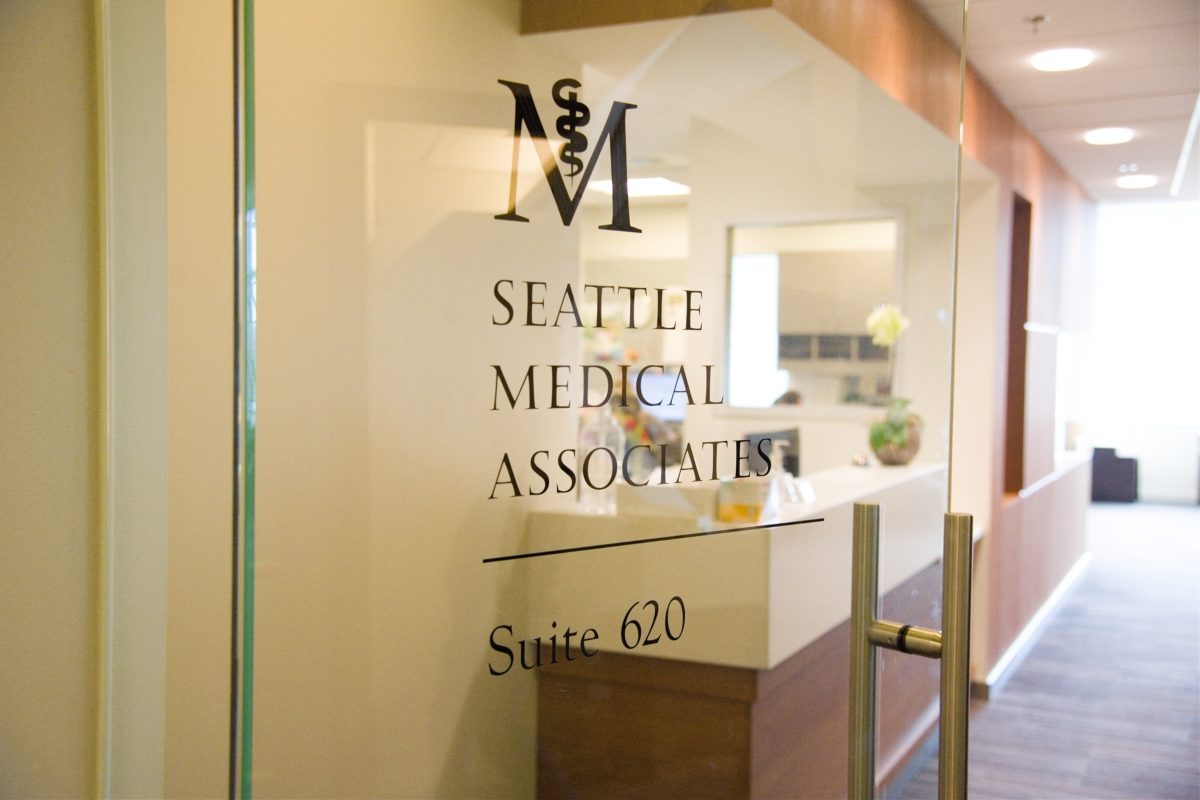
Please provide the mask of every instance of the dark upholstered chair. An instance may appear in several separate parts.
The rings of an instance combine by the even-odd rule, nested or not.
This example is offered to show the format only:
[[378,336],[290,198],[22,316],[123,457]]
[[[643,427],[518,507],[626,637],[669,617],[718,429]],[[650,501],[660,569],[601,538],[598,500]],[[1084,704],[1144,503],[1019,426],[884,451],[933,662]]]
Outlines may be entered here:
[[1138,464],[1136,459],[1117,456],[1114,448],[1095,448],[1092,467],[1092,500],[1104,502],[1136,502],[1138,498]]

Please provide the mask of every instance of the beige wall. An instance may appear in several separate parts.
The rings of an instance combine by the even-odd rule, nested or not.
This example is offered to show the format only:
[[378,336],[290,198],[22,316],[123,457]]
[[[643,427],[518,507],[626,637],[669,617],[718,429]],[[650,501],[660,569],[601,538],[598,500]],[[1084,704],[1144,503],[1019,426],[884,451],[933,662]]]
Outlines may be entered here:
[[0,329],[0,605],[0,796],[82,797],[92,792],[97,698],[96,555],[98,450],[97,300],[95,128],[93,124],[92,16],[89,2],[5,0],[0,11],[0,187]]
[[233,305],[232,24],[230,3],[171,0],[165,4],[166,65],[167,319],[168,510],[165,758],[165,792],[169,797],[218,797],[227,795],[230,701],[230,622],[232,463],[232,311]]
[[22,190],[5,192],[0,207],[0,372],[4,377],[0,515],[0,796],[221,796],[225,792],[228,757],[231,325],[231,30],[228,4],[127,0],[6,2],[0,8],[0,182]]

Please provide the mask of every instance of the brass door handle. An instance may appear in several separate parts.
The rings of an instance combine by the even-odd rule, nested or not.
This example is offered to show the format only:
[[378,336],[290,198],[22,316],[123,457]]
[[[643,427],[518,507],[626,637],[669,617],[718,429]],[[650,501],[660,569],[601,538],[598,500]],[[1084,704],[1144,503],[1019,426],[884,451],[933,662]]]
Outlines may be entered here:
[[848,797],[854,800],[868,800],[874,796],[875,774],[877,646],[940,660],[939,800],[966,800],[967,770],[969,694],[969,639],[973,520],[969,514],[947,513],[944,520],[942,610],[942,631],[879,619],[878,577],[880,510],[879,504],[855,503],[854,518],[851,612],[851,651]]

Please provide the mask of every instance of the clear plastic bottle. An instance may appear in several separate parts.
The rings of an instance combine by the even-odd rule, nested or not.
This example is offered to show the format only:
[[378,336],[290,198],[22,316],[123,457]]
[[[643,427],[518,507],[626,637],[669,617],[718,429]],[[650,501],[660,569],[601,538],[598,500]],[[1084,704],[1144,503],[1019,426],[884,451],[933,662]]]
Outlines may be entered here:
[[815,491],[810,480],[802,477],[794,476],[788,471],[782,467],[788,454],[786,449],[791,446],[785,441],[773,441],[772,446],[773,451],[772,458],[773,464],[780,464],[779,471],[772,470],[773,478],[781,505],[812,504],[816,499]]
[[799,503],[801,499],[795,478],[784,466],[788,442],[776,439],[772,443],[772,493],[775,504],[774,510],[776,514],[781,512],[783,506]]
[[625,448],[625,433],[608,404],[599,408],[593,409],[581,420],[577,453],[577,499],[580,509],[586,513],[614,515],[617,510],[617,485],[622,479],[622,467]]

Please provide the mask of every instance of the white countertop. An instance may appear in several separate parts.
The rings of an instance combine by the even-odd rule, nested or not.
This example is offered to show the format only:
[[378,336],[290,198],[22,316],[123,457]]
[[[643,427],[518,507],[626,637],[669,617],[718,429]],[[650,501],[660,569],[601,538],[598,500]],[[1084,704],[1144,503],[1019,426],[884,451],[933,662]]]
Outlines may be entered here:
[[[942,521],[946,503],[946,465],[920,463],[902,467],[841,467],[809,475],[812,502],[784,504],[777,516],[759,522],[774,523],[822,518],[820,522],[575,552],[516,562],[515,576],[525,588],[525,624],[531,630],[595,627],[600,633],[600,649],[624,650],[619,639],[622,621],[633,604],[654,600],[663,606],[676,595],[687,605],[687,628],[679,639],[631,651],[654,656],[758,668],[773,667],[849,617],[852,505],[859,501],[882,503],[880,591],[885,593],[940,557]],[[529,513],[523,551],[539,552],[747,526],[714,522],[705,510],[715,507],[716,483],[683,488],[665,487],[626,488],[619,496],[617,515],[588,515],[569,502]]]

